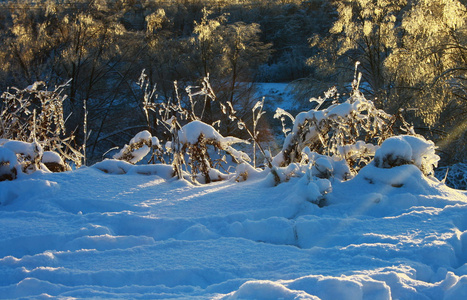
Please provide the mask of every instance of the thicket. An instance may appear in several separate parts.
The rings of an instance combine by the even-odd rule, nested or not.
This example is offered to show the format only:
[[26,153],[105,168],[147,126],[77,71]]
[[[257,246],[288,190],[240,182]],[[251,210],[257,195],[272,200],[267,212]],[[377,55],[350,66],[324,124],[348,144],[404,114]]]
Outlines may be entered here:
[[[431,176],[439,158],[435,153],[434,143],[416,135],[407,122],[399,115],[392,116],[376,108],[373,102],[366,99],[359,90],[360,78],[356,71],[350,96],[341,102],[332,90],[322,98],[317,98],[318,107],[294,116],[278,108],[276,117],[286,116],[292,119],[292,129],[283,128],[286,137],[281,151],[274,156],[262,146],[259,140],[258,122],[264,114],[263,108],[264,100],[257,102],[252,109],[253,124],[246,124],[229,100],[225,105],[218,101],[207,76],[201,86],[187,88],[185,92],[190,101],[189,105],[183,105],[180,94],[175,100],[159,100],[144,71],[140,78],[139,84],[144,91],[143,106],[148,124],[152,116],[156,125],[165,129],[168,134],[165,138],[153,136],[148,130],[140,131],[112,158],[93,165],[106,173],[126,174],[132,171],[143,174],[156,174],[165,178],[175,177],[188,180],[195,184],[232,179],[236,181],[244,181],[257,176],[270,177],[271,182],[276,185],[298,176],[307,191],[307,200],[320,206],[325,205],[326,196],[332,189],[332,179],[347,180],[355,176],[361,168],[372,162],[377,168],[389,168],[413,163],[424,175]],[[63,113],[60,108],[64,98],[58,92],[38,91],[39,82],[26,90],[2,95],[13,103],[18,102],[5,108],[2,113],[7,121],[3,135],[25,131],[28,142],[6,139],[0,140],[0,180],[12,180],[23,174],[27,174],[40,170],[51,171],[47,163],[54,162],[65,166],[64,170],[74,161],[57,147],[48,151],[49,155],[45,155],[44,148],[50,144],[47,135],[53,134],[50,139],[65,143],[71,137],[59,136],[52,130],[63,123]],[[253,159],[245,152],[232,147],[236,144],[249,144],[249,142],[233,136],[224,137],[212,126],[200,120],[202,115],[207,102],[218,106],[237,128],[246,132],[255,149],[259,149],[259,156],[253,150]],[[33,111],[33,122],[27,118],[26,126],[17,126],[14,120],[19,111],[10,108],[22,107],[27,116],[27,108],[34,104],[34,98],[22,99],[25,92],[43,98]],[[45,113],[40,129],[36,132],[36,109]],[[320,106],[333,96],[335,102],[325,109]],[[148,160],[136,169],[132,167],[144,159]],[[263,159],[264,164],[256,166],[257,157]],[[57,160],[50,161],[51,154],[56,154]],[[55,101],[56,109],[47,109]],[[41,133],[39,140],[35,133]]]
[[73,133],[66,135],[65,122],[63,111],[63,105],[68,97],[62,93],[67,84],[59,86],[49,91],[43,82],[37,82],[22,90],[15,88],[9,89],[1,95],[0,116],[0,180],[14,179],[21,173],[29,174],[40,169],[44,169],[56,172],[71,170],[71,167],[80,167],[83,161],[83,148],[76,146]]
[[[292,122],[292,129],[284,127],[283,131],[286,135],[282,150],[274,156],[262,146],[258,139],[259,133],[257,125],[264,113],[263,109],[264,101],[258,101],[251,111],[254,118],[253,124],[248,125],[240,118],[230,102],[225,106],[217,101],[207,78],[203,79],[204,85],[186,90],[191,102],[189,106],[183,106],[179,98],[173,102],[164,102],[158,101],[154,91],[145,80],[143,72],[142,84],[145,88],[144,106],[148,114],[153,114],[157,124],[171,133],[165,141],[153,136],[147,131],[140,132],[121,150],[110,159],[97,163],[94,167],[107,173],[118,174],[133,173],[158,175],[167,179],[174,177],[188,180],[195,184],[226,180],[244,181],[253,178],[265,178],[275,185],[297,178],[300,191],[304,191],[306,200],[319,206],[326,205],[326,195],[331,192],[333,180],[347,180],[353,178],[362,168],[371,163],[378,168],[391,168],[408,164],[415,165],[425,176],[433,176],[439,159],[435,152],[435,145],[414,132],[413,128],[399,115],[392,116],[376,108],[373,102],[366,99],[359,89],[360,78],[356,71],[350,96],[342,100],[333,90],[325,94],[324,98],[315,98],[319,105],[312,109],[294,116],[278,108],[276,118],[289,117]],[[205,107],[208,100],[213,105],[219,105],[222,111],[239,129],[247,132],[254,147],[259,147],[258,157],[253,150],[253,160],[246,152],[236,149],[232,145],[248,144],[248,141],[230,136],[224,137],[214,127],[200,121],[200,115],[196,114],[196,104]],[[321,107],[330,96],[335,102],[326,108]],[[257,165],[257,161],[262,159],[265,163]],[[143,160],[147,162],[134,165]],[[404,183],[393,187],[401,187]]]

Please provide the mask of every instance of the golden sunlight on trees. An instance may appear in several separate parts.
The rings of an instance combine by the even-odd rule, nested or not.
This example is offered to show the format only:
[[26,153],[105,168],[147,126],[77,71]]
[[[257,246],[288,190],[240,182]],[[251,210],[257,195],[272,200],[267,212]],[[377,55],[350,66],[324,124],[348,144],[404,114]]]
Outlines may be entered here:
[[323,39],[315,35],[311,41],[312,46],[317,46],[322,52],[309,59],[309,63],[318,67],[326,75],[338,73],[342,77],[351,78],[355,64],[358,60],[361,64],[359,69],[363,74],[364,79],[368,85],[366,92],[370,92],[374,97],[380,97],[386,93],[389,80],[383,69],[385,60],[391,49],[396,46],[396,34],[395,25],[397,16],[406,4],[406,0],[386,1],[355,0],[336,2],[338,18],[329,32],[328,36]]
[[418,108],[417,113],[422,117],[424,122],[429,125],[434,125],[439,122],[449,122],[449,120],[439,120],[445,111],[459,106],[459,101],[464,102],[464,107],[466,98],[465,90],[467,66],[467,8],[458,1],[447,0],[431,1],[419,1],[404,14],[400,28],[403,34],[399,40],[400,46],[395,49],[384,63],[389,73],[394,74],[396,85],[403,96],[407,94],[404,89],[410,87],[416,94],[411,104]]
[[203,15],[200,22],[194,22],[194,27],[193,34],[191,38],[191,42],[195,47],[199,56],[198,62],[202,64],[202,71],[201,75],[204,77],[213,72],[218,64],[218,57],[222,49],[223,38],[220,32],[219,27],[227,22],[227,16],[223,15],[209,19],[209,16],[213,13],[205,8],[202,11]]
[[399,45],[389,56],[385,63],[388,73],[394,75],[394,102],[398,101],[402,107],[414,107],[416,116],[421,118],[422,122],[431,128],[439,129],[438,138],[441,151],[447,152],[455,160],[461,159],[466,151],[467,131],[467,63],[467,7],[459,1],[449,0],[441,0],[435,1],[419,0],[403,16],[400,29],[403,34],[399,40]]
[[415,126],[439,142],[448,158],[457,159],[458,152],[448,151],[447,146],[456,145],[465,152],[466,131],[467,127],[465,123],[459,124],[459,120],[465,120],[467,115],[467,24],[466,20],[467,12],[465,3],[455,0],[400,0],[394,1],[353,0],[336,2],[338,17],[328,35],[323,38],[316,36],[311,40],[312,44],[320,49],[319,53],[309,59],[309,63],[317,67],[323,79],[337,73],[338,82],[350,77],[349,71],[356,61],[360,61],[363,75],[362,86],[369,93],[376,97],[376,103],[394,113],[400,109],[409,110]]
[[92,131],[91,140],[98,141],[101,133],[115,127],[117,120],[112,115],[120,109],[121,103],[118,99],[128,92],[127,82],[135,78],[140,70],[136,71],[132,70],[134,63],[138,58],[135,54],[143,47],[134,35],[129,33],[121,21],[130,8],[129,4],[111,1],[98,1],[81,0],[58,5],[55,1],[35,2],[9,2],[3,14],[7,16],[5,20],[8,24],[2,32],[3,42],[0,46],[0,55],[3,63],[2,68],[5,84],[23,87],[39,80],[45,80],[49,86],[58,86],[71,79],[65,91],[69,99],[64,104],[64,109],[67,120],[67,128],[75,132],[79,144],[85,143],[85,139],[83,135],[84,103],[86,103],[88,112],[87,121]]
[[[251,110],[256,102],[253,82],[296,82],[299,99],[320,94],[336,84],[339,91],[349,90],[348,82],[353,78],[355,62],[360,62],[359,69],[363,75],[360,89],[373,98],[377,106],[393,113],[405,108],[405,116],[419,131],[440,144],[446,159],[463,160],[467,151],[467,122],[458,122],[467,119],[466,71],[467,43],[466,0],[267,0],[217,1],[182,0],[168,1],[136,0],[82,0],[57,2],[53,0],[0,1],[0,87],[4,90],[10,86],[23,88],[37,81],[44,81],[48,87],[59,86],[72,79],[64,92],[70,97],[63,104],[69,134],[73,131],[79,144],[87,143],[87,154],[96,158],[109,148],[122,144],[137,131],[147,128],[141,102],[142,94],[135,82],[144,68],[151,86],[156,86],[160,101],[169,101],[183,94],[180,90],[202,84],[201,80],[208,75],[217,100],[199,108],[203,113],[202,121],[211,124],[225,117],[221,112],[220,105],[232,104],[246,123],[252,122]],[[221,120],[221,134],[236,134],[239,130],[227,120]],[[310,104],[297,102],[298,110]],[[181,102],[189,104],[189,98],[182,96]],[[161,130],[154,125],[149,130]],[[179,86],[174,90],[174,80]]]

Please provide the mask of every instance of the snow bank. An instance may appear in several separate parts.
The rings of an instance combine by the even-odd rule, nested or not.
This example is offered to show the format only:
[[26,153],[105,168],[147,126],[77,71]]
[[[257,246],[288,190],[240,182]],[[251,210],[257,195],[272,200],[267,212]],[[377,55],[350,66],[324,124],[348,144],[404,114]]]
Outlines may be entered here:
[[265,299],[280,299],[289,300],[300,299],[319,300],[320,298],[312,296],[302,291],[294,291],[287,288],[281,284],[269,281],[250,281],[243,284],[237,291],[230,295],[221,299],[229,300],[244,299],[259,299],[257,300]]
[[295,280],[274,282],[270,281],[249,281],[244,284],[236,291],[222,298],[226,300],[235,299],[311,299],[332,300],[336,299],[349,300],[372,299],[387,300],[392,299],[390,288],[384,282],[358,276],[348,277],[312,276],[307,276]]
[[115,159],[106,159],[93,165],[92,167],[100,170],[104,172],[104,173],[115,174],[126,174],[131,169],[132,165],[131,163]]

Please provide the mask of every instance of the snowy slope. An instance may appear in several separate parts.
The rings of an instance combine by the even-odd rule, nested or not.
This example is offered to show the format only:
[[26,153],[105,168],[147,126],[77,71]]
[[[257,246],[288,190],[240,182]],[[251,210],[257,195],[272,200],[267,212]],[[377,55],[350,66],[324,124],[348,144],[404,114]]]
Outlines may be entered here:
[[467,297],[467,195],[426,177],[412,164],[383,170],[369,164],[350,182],[333,182],[333,192],[328,195],[328,205],[321,208],[306,201],[306,187],[298,177],[274,187],[269,177],[261,177],[244,182],[227,181],[196,186],[184,181],[164,178],[156,175],[110,175],[92,167],[64,173],[36,173],[14,181],[0,182],[0,299],[22,298],[45,299],[49,297],[151,299],[445,299],[462,299]]

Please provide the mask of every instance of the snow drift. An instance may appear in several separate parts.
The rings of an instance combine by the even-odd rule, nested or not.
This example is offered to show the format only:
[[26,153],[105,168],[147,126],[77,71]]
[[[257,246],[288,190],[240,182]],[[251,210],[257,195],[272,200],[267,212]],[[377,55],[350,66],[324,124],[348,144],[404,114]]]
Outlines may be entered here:
[[[139,166],[115,160],[109,160],[93,167],[62,173],[37,172],[13,181],[0,182],[0,299],[20,298],[39,299],[51,297],[94,298],[204,299],[459,299],[467,294],[467,195],[463,192],[451,189],[432,177],[426,177],[415,164],[407,164],[389,168],[379,168],[372,164],[362,169],[356,177],[346,182],[331,178],[321,182],[308,180],[306,175],[293,177],[278,186],[273,185],[266,173],[257,173],[244,182],[230,180],[204,185],[193,185],[187,181],[170,178],[172,173],[155,166]],[[328,203],[322,208],[310,202],[310,192],[322,193],[325,189]],[[126,171],[104,173],[102,169]],[[332,184],[332,191],[328,191],[326,181]]]

